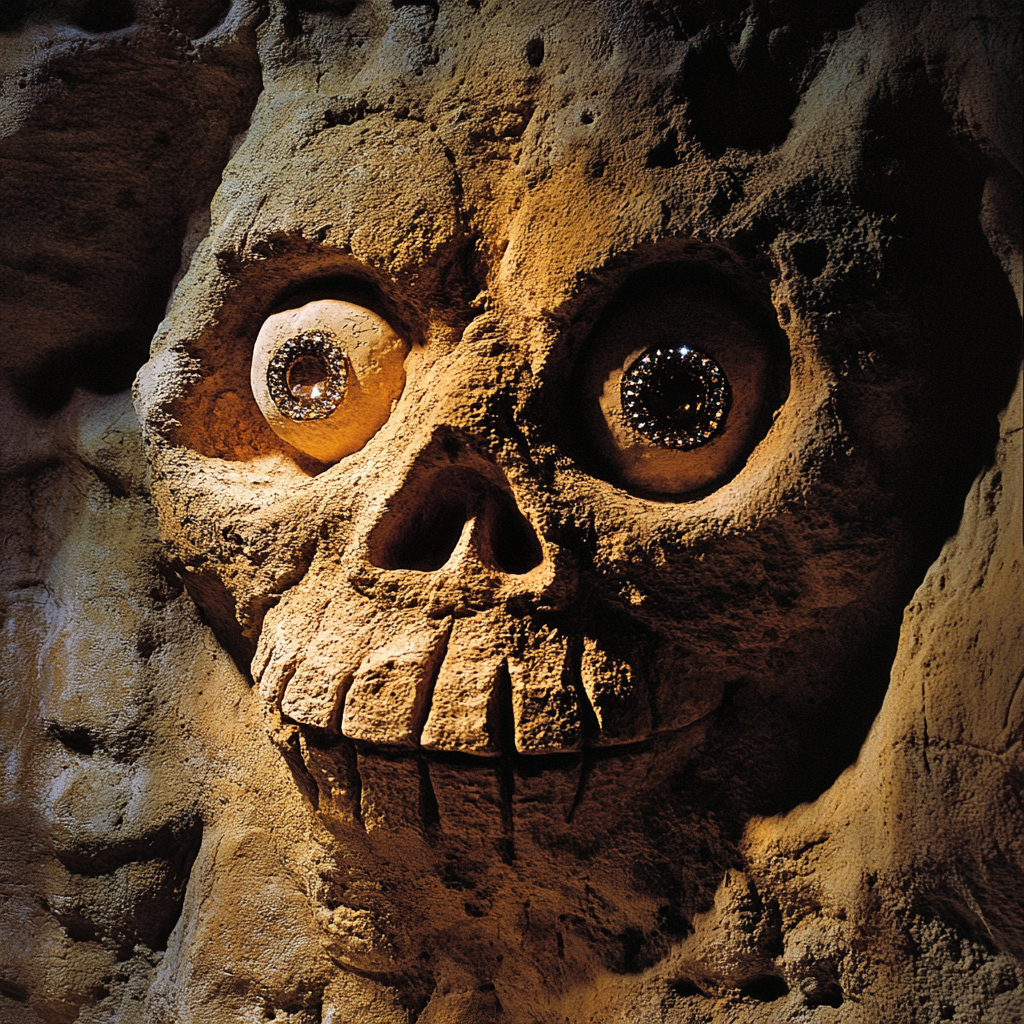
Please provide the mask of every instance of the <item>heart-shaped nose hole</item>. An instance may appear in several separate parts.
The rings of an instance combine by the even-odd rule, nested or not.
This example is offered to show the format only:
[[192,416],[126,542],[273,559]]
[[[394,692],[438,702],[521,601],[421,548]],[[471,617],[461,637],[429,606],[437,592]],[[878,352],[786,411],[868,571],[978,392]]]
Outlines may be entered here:
[[486,564],[507,574],[524,575],[543,562],[543,550],[534,529],[518,507],[512,494],[474,472],[437,474],[428,481],[421,481],[414,495],[406,490],[373,529],[369,538],[370,562],[380,568],[429,572],[438,570],[448,563],[469,521],[476,520],[472,532],[472,543],[478,557]]

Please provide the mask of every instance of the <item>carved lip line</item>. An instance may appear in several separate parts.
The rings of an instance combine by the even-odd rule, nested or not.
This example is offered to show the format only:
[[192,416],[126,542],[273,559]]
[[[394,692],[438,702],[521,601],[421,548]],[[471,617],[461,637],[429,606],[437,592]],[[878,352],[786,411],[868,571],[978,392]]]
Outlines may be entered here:
[[425,614],[379,623],[360,655],[343,655],[348,665],[334,674],[295,672],[302,658],[269,656],[266,662],[278,660],[277,679],[269,677],[279,711],[290,721],[348,738],[365,750],[462,755],[488,760],[509,754],[529,757],[570,756],[584,749],[634,749],[652,736],[681,732],[715,712],[724,695],[722,686],[685,684],[676,693],[677,657],[663,657],[644,636],[624,644],[619,632],[609,641],[592,636],[583,622],[570,630],[556,620],[516,615],[510,624],[497,608],[481,612],[450,604],[436,610],[448,613],[441,622]]
[[[489,758],[458,752],[382,747],[298,724],[317,748],[345,749],[340,762],[348,764],[349,778],[354,785],[342,799],[359,825],[365,829],[366,795],[375,791],[381,782],[376,777],[382,764],[406,766],[403,774],[407,784],[419,790],[419,799],[402,810],[385,812],[389,818],[395,813],[402,823],[445,832],[444,793],[454,786],[457,793],[462,773],[474,772],[478,783],[483,771],[497,783],[497,809],[502,837],[499,853],[507,864],[516,860],[516,833],[518,814],[516,796],[521,784],[545,771],[558,771],[570,783],[572,795],[556,811],[571,826],[590,789],[593,770],[600,763],[648,753],[656,756],[658,746],[667,747],[686,732],[700,733],[718,709],[683,727],[652,734],[645,739],[614,746],[589,746],[567,753],[529,754],[508,750]],[[314,776],[323,776],[324,766],[307,763],[304,768],[317,796],[310,796],[318,810],[325,794]],[[455,769],[454,775],[445,775],[439,781],[431,770],[433,766]],[[636,769],[646,777],[651,767],[640,762]],[[410,775],[407,766],[418,764],[420,770]],[[337,800],[341,794],[335,792],[330,799]],[[443,790],[434,789],[441,780]]]
[[[516,750],[504,751],[488,756],[453,750],[436,750],[420,746],[414,747],[385,744],[351,738],[342,734],[336,737],[338,743],[349,743],[360,755],[375,755],[390,760],[425,760],[429,762],[463,766],[467,768],[486,768],[505,761],[532,767],[554,767],[585,759],[606,760],[645,752],[660,741],[668,741],[700,728],[707,724],[717,714],[717,707],[686,725],[665,729],[654,729],[644,738],[621,743],[595,744],[587,740],[576,750],[532,753]],[[297,727],[304,730],[317,728],[296,722]]]

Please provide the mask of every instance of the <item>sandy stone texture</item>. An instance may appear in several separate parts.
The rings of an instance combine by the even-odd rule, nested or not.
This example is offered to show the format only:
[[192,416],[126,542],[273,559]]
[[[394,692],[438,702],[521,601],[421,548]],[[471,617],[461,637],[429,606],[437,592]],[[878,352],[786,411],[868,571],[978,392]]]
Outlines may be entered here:
[[[561,2],[321,0],[19,0],[0,9],[0,566],[3,645],[0,661],[0,1023],[649,1024],[1016,1022],[1024,1018],[1024,580],[1022,562],[1020,13],[1011,3]],[[731,382],[715,438],[693,448],[665,446],[624,414],[621,381],[639,356],[686,343]],[[303,331],[326,331],[347,360],[336,418],[298,419],[277,401],[268,366]],[[294,385],[321,396],[316,338]]]

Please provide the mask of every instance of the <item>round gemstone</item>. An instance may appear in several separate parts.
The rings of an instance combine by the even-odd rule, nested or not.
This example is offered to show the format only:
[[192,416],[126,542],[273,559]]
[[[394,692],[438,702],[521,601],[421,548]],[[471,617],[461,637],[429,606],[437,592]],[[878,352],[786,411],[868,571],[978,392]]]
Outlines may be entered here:
[[344,399],[348,373],[344,352],[334,343],[331,335],[327,331],[317,330],[302,333],[281,343],[267,366],[267,385],[270,396],[280,411],[291,419],[299,421],[326,418],[334,412]]
[[620,391],[622,413],[630,427],[639,435],[660,446],[686,451],[708,443],[724,426],[731,396],[727,379],[721,367],[709,355],[684,345],[670,347],[653,347],[646,350],[628,367],[621,378]]

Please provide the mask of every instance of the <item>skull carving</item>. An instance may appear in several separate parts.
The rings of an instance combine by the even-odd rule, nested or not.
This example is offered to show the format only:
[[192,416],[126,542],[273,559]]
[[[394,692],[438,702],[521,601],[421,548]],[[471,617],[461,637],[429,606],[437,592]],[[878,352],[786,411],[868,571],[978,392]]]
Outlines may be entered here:
[[[214,203],[212,231],[193,260],[138,387],[161,522],[184,580],[220,640],[250,678],[299,785],[369,884],[324,876],[313,900],[340,963],[407,976],[445,928],[447,956],[479,962],[491,922],[534,900],[532,963],[588,964],[593,952],[622,970],[653,961],[708,900],[745,819],[817,795],[852,759],[884,689],[898,619],[910,587],[954,515],[948,466],[975,466],[997,398],[982,400],[976,363],[993,360],[1014,316],[1001,295],[970,320],[950,316],[953,269],[924,247],[901,264],[884,256],[887,221],[864,194],[802,188],[803,156],[764,152],[736,171],[748,182],[725,205],[705,202],[722,170],[684,122],[624,109],[612,68],[593,81],[588,106],[541,77],[530,48],[508,93],[533,97],[528,124],[509,106],[498,134],[463,129],[459,103],[492,101],[453,79],[413,86],[381,69],[361,99],[270,85]],[[826,201],[826,238],[808,238]],[[457,58],[478,75],[487,52]],[[843,258],[858,268],[859,282],[838,271]],[[654,159],[672,137],[678,156]],[[438,882],[456,863],[459,886]],[[913,285],[932,274],[928,296]]]

